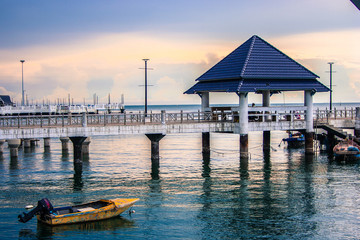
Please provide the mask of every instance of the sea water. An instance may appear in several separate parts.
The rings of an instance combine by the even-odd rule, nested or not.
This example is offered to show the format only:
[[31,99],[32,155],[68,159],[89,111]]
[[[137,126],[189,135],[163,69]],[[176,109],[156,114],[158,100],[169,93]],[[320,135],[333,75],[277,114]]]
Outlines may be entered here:
[[[158,179],[151,176],[150,141],[143,135],[131,135],[91,137],[90,154],[84,158],[82,173],[74,172],[72,146],[68,152],[62,152],[60,139],[52,138],[50,149],[45,149],[41,140],[38,147],[27,150],[20,149],[18,158],[11,160],[7,148],[0,158],[0,239],[360,239],[360,166],[358,162],[349,163],[337,162],[325,153],[318,153],[311,157],[305,156],[304,149],[288,149],[281,139],[287,136],[285,132],[273,131],[271,135],[271,152],[264,154],[262,148],[262,132],[253,132],[249,134],[249,146],[250,158],[248,162],[240,161],[239,154],[239,135],[211,133],[211,152],[210,161],[203,159],[201,145],[201,134],[168,134],[160,142],[160,171]],[[133,208],[136,213],[129,214],[127,210],[119,217],[103,221],[71,225],[52,227],[37,223],[35,218],[24,224],[17,221],[17,216],[25,210],[24,206],[31,204],[36,205],[38,200],[47,197],[55,207],[78,204],[105,198],[140,198]]]

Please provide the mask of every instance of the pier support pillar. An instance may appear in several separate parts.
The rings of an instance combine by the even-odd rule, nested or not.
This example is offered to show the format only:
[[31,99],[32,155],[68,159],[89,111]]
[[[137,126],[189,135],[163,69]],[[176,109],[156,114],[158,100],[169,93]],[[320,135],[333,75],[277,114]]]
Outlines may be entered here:
[[[265,152],[270,151],[271,143],[270,141],[271,135],[270,131],[263,131],[263,151]],[[262,106],[265,107],[269,107],[270,105],[270,90],[266,90],[262,92]],[[271,120],[269,116],[265,116],[265,121]]]
[[74,165],[81,165],[82,163],[82,145],[86,138],[87,137],[69,137],[73,144],[74,160]]
[[245,158],[240,158],[240,178],[241,180],[245,180],[249,178],[249,174],[248,169],[249,159]]
[[29,139],[23,139],[23,142],[24,148],[30,148],[31,146],[31,140]]
[[238,93],[239,99],[239,123],[240,143],[240,158],[247,158],[249,157],[248,150],[248,93]]
[[336,144],[336,139],[334,134],[329,132],[328,131],[327,138],[327,144],[326,149],[328,153],[333,153],[333,149]]
[[314,154],[314,148],[313,144],[314,136],[314,132],[306,132],[305,135],[305,154]]
[[50,148],[50,138],[44,138],[44,147],[46,148]]
[[314,154],[314,150],[313,141],[314,137],[313,120],[313,95],[314,93],[310,90],[306,90],[304,94],[305,104],[303,104],[307,107],[306,112],[305,118],[306,122],[305,144],[305,154]]
[[360,107],[356,107],[356,112],[355,123],[355,127],[354,134],[356,138],[360,138]]
[[248,147],[248,134],[240,134],[240,159],[247,159],[249,158]]
[[40,140],[36,139],[31,139],[30,142],[30,146],[33,147],[37,146],[37,142]]
[[69,147],[68,148],[68,143],[70,139],[67,137],[60,137],[60,139],[62,147],[62,151],[68,151]]
[[91,142],[91,138],[89,137],[87,137],[83,143],[82,148],[82,154],[87,154],[88,156],[89,152],[89,146]]
[[145,134],[151,142],[151,154],[152,170],[151,175],[153,179],[158,179],[159,177],[160,158],[159,153],[159,143],[161,139],[166,135],[161,133],[160,133],[157,133],[153,134]]
[[209,108],[209,92],[203,92],[199,93],[199,94],[201,98],[201,111],[204,112],[208,110]]
[[271,132],[269,131],[263,131],[263,151],[266,152],[270,151],[271,147]]
[[209,158],[210,156],[210,132],[202,132],[202,150],[203,158]]
[[3,148],[5,141],[6,140],[0,140],[0,154],[4,153],[3,152]]
[[[262,92],[262,106],[265,107],[269,107],[270,105],[270,90],[266,90]],[[272,119],[270,119],[271,117],[269,116],[265,116],[265,121],[268,121]],[[268,113],[270,112],[265,112]]]
[[9,148],[10,148],[10,156],[11,158],[18,157],[18,149],[21,143],[21,139],[11,139],[7,140]]

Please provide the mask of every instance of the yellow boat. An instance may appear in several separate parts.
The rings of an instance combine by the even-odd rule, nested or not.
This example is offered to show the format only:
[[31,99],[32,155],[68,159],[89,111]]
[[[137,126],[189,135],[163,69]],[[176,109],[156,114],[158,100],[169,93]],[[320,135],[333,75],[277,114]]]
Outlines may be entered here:
[[49,200],[45,198],[38,201],[38,206],[28,213],[24,213],[18,216],[20,222],[26,222],[30,220],[36,214],[38,221],[45,223],[49,225],[57,225],[78,223],[85,222],[95,221],[112,218],[119,215],[135,204],[139,199],[137,198],[127,199],[123,198],[106,200],[104,199],[97,201],[79,205],[65,207],[53,208]]

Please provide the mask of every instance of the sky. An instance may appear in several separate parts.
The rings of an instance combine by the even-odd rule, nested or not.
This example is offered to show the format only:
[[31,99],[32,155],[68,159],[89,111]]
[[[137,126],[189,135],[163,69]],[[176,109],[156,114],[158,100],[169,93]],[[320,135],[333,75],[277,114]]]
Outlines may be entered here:
[[[29,103],[55,102],[69,97],[76,103],[93,104],[93,94],[97,95],[100,103],[107,103],[109,94],[112,102],[119,102],[123,93],[126,105],[144,104],[144,58],[148,58],[148,85],[148,104],[200,104],[200,97],[196,95],[186,95],[182,93],[195,84],[195,80],[206,71],[252,36],[257,35],[316,74],[324,85],[329,86],[329,62],[333,62],[333,102],[360,102],[360,11],[348,0],[224,0],[220,1],[208,0],[155,0],[149,1],[135,0],[64,0],[60,1],[38,0],[0,0],[0,94],[11,96],[14,102],[21,103],[21,92],[22,70],[20,60],[24,58],[24,89]],[[271,96],[271,102],[284,103],[304,103],[304,92],[287,92]],[[210,104],[238,104],[238,97],[233,93],[210,93]],[[329,93],[316,93],[313,102],[329,102]],[[261,103],[261,97],[256,94],[249,94],[249,102]]]

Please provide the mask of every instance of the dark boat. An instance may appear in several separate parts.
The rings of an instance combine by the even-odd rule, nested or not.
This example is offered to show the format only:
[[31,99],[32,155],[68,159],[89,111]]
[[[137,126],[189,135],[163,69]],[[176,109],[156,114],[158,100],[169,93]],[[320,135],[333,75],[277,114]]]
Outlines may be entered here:
[[298,148],[304,146],[305,140],[305,138],[303,134],[299,132],[294,133],[288,132],[289,136],[288,138],[283,138],[282,141],[287,143],[288,144],[288,148]]
[[354,142],[355,141],[348,139],[344,139],[346,140],[341,141],[336,145],[334,146],[333,151],[336,160],[355,160],[360,158],[360,146]]

